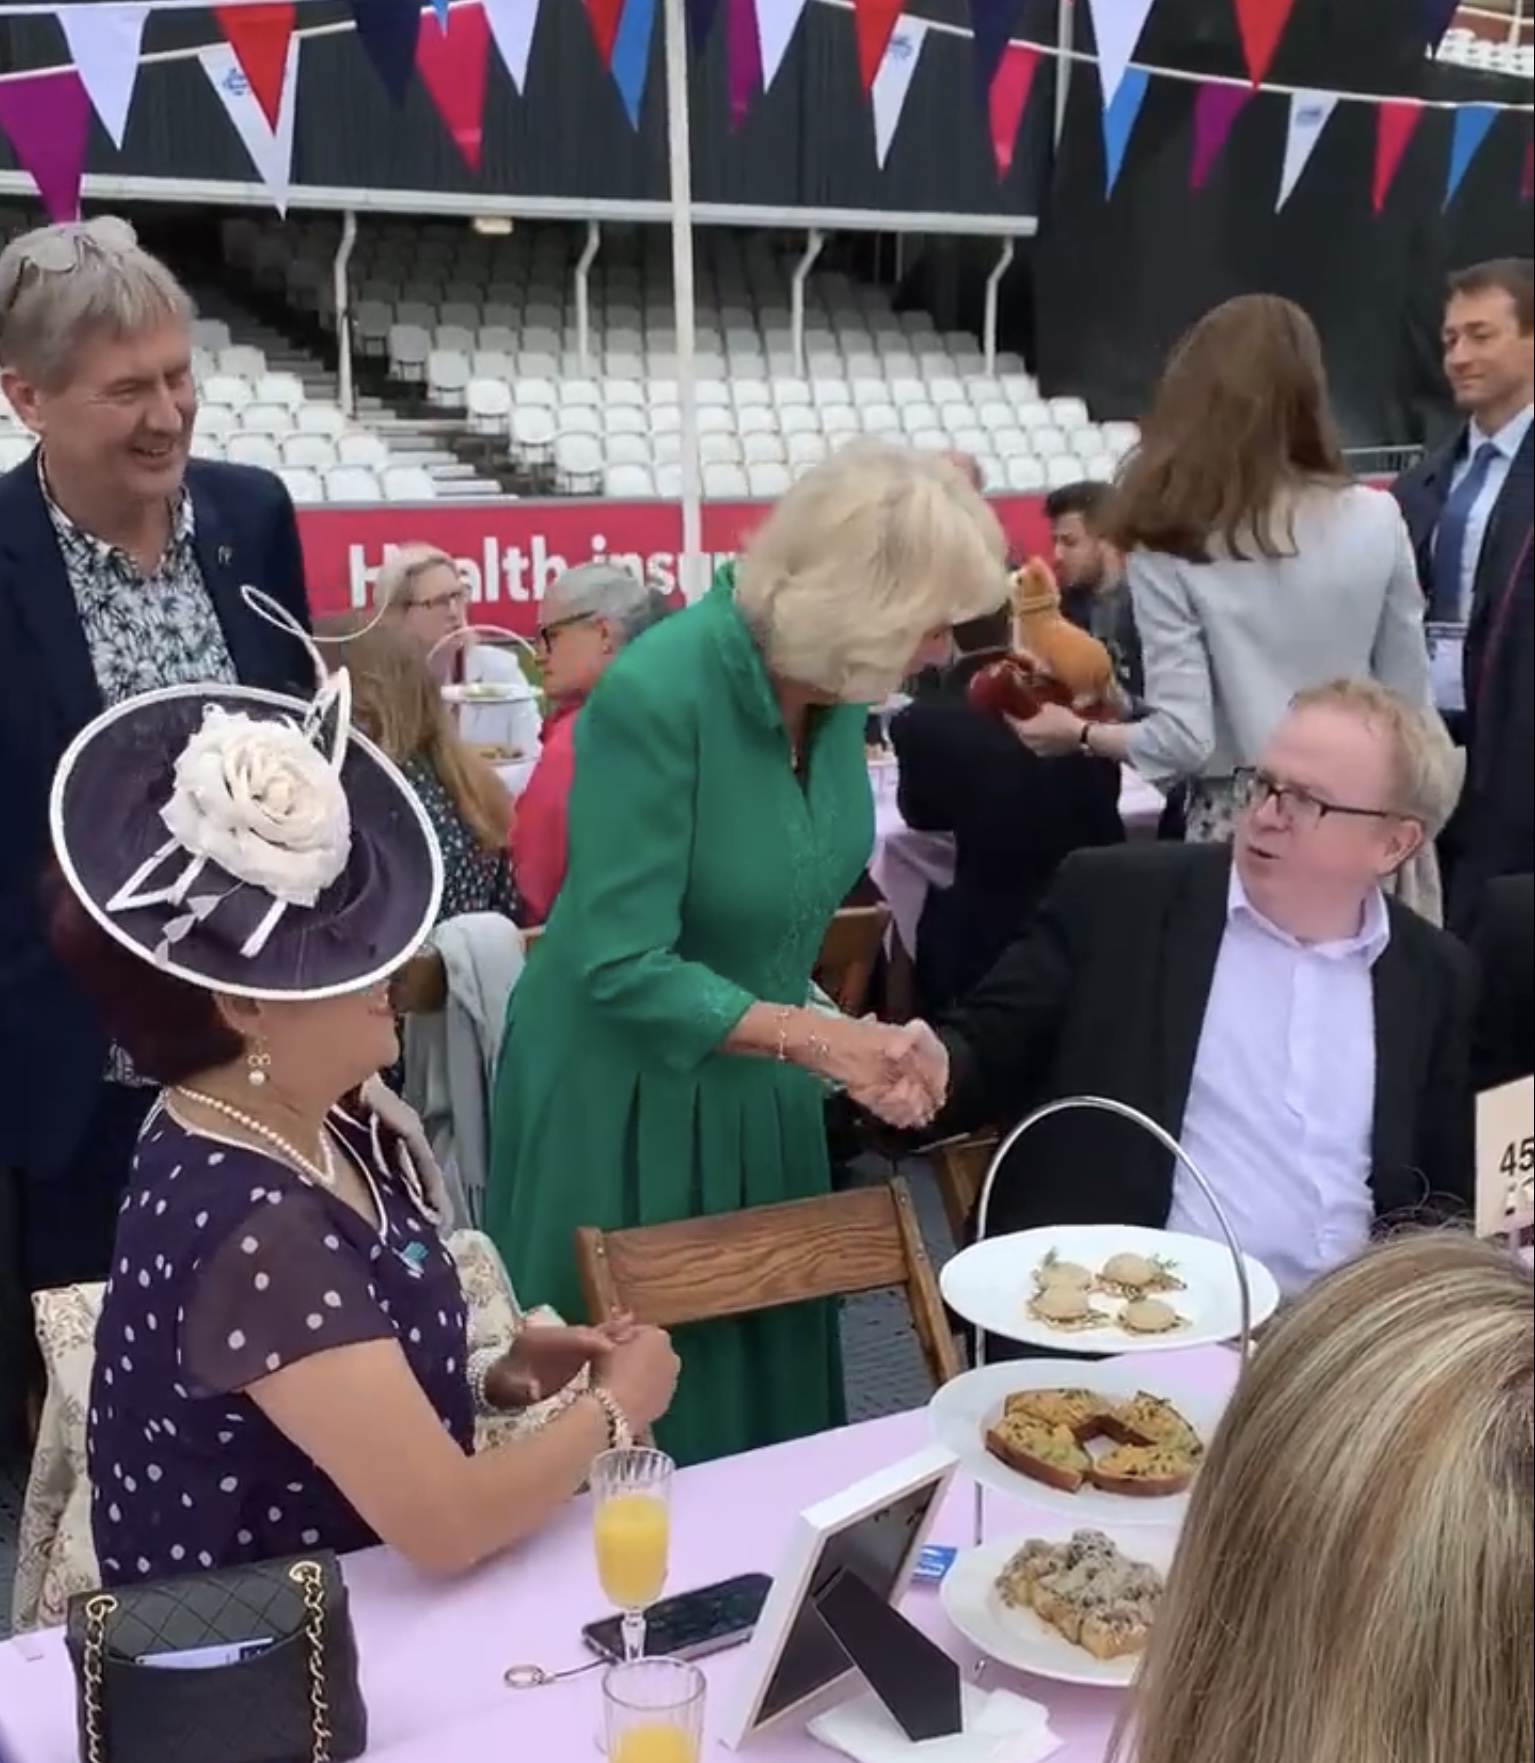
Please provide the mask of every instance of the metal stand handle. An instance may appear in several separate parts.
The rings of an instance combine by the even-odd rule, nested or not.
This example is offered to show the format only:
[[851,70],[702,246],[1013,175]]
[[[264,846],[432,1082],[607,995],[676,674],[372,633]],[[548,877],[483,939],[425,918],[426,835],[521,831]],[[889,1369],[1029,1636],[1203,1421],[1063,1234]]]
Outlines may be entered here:
[[[1233,1229],[1207,1178],[1180,1144],[1159,1122],[1131,1105],[1107,1096],[1062,1097],[1044,1104],[1020,1121],[1000,1142],[983,1179],[976,1209],[976,1241],[986,1240],[991,1202],[997,1177],[1010,1151],[1025,1134],[1050,1117],[1070,1111],[1089,1110],[1108,1113],[1129,1121],[1151,1135],[1189,1176],[1212,1210],[1225,1245],[1231,1255],[1238,1284],[1240,1308],[1239,1352],[1245,1361],[1252,1347],[1252,1300],[1245,1259]],[[978,1481],[975,1486],[975,1542],[978,1547],[984,1540],[984,1486]],[[976,1367],[981,1369],[986,1363],[986,1332],[976,1326]]]

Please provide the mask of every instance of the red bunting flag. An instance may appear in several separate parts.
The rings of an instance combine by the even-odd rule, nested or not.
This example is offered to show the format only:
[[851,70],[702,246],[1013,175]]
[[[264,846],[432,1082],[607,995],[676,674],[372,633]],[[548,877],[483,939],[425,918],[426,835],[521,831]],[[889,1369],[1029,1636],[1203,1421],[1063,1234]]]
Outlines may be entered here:
[[854,23],[862,87],[866,94],[871,90],[902,11],[903,0],[853,0]]
[[1372,206],[1376,215],[1381,212],[1406,150],[1421,117],[1423,106],[1418,100],[1395,99],[1381,102],[1377,107],[1377,135],[1372,188]]
[[1039,50],[1031,46],[1009,43],[1004,50],[989,88],[988,99],[990,139],[999,178],[1005,176],[1011,169],[1017,136],[1040,58]]
[[491,35],[485,12],[480,4],[456,4],[451,7],[445,29],[430,9],[421,14],[417,51],[417,70],[451,136],[472,172],[479,170],[483,141],[483,118]]
[[1234,0],[1238,26],[1250,79],[1254,87],[1261,84],[1271,65],[1295,0]]
[[601,58],[605,66],[611,68],[613,52],[624,7],[624,0],[585,0],[585,7]]
[[296,20],[296,4],[245,4],[214,7],[214,14],[271,129],[277,130],[289,47]]
[[63,222],[79,219],[81,186],[92,115],[91,102],[78,72],[71,67],[12,76],[0,81],[0,133],[9,139],[18,167],[32,177],[50,221]]

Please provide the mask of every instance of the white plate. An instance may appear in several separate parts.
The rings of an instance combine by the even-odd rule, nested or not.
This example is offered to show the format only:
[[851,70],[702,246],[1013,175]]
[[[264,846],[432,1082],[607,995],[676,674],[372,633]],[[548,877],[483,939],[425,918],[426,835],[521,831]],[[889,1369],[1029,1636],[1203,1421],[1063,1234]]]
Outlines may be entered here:
[[[1130,1226],[1062,1226],[991,1237],[960,1252],[943,1267],[940,1283],[944,1298],[955,1311],[984,1331],[1025,1344],[1048,1347],[1067,1354],[1104,1355],[1169,1350],[1236,1340],[1242,1332],[1239,1287],[1231,1256],[1223,1244],[1207,1238]],[[1027,1308],[1035,1290],[1034,1273],[1052,1251],[1058,1259],[1097,1269],[1118,1253],[1128,1252],[1167,1261],[1186,1289],[1161,1294],[1186,1320],[1186,1326],[1163,1335],[1135,1335],[1116,1322],[1124,1301],[1095,1293],[1092,1302],[1110,1318],[1102,1327],[1076,1331],[1055,1330],[1036,1320]],[[1271,1273],[1250,1256],[1244,1256],[1251,1297],[1254,1328],[1274,1313],[1280,1294]]]
[[992,1542],[958,1556],[940,1585],[941,1604],[952,1626],[978,1649],[1003,1665],[1041,1677],[1064,1682],[1113,1687],[1130,1686],[1139,1663],[1139,1654],[1101,1662],[1084,1649],[1073,1645],[1031,1611],[1007,1609],[995,1593],[995,1580],[1013,1554],[1030,1538],[1064,1542],[1076,1528],[1101,1528],[1130,1559],[1150,1564],[1166,1574],[1176,1548],[1176,1533],[1143,1529],[1119,1535],[1110,1527],[1074,1525],[1046,1520],[1033,1528],[1003,1541]]
[[[988,1453],[983,1434],[1001,1411],[1007,1396],[1032,1389],[1087,1388],[1119,1400],[1145,1390],[1173,1403],[1209,1446],[1229,1395],[1204,1393],[1177,1379],[1146,1368],[1139,1361],[1121,1360],[1093,1362],[1035,1359],[992,1364],[959,1376],[941,1387],[929,1402],[929,1415],[935,1438],[955,1455],[966,1475],[999,1493],[1075,1522],[1078,1527],[1157,1526],[1177,1530],[1187,1509],[1189,1492],[1161,1497],[1126,1496],[1087,1486],[1073,1495],[1020,1474]],[[1110,1447],[1106,1445],[1089,1447],[1095,1454]]]

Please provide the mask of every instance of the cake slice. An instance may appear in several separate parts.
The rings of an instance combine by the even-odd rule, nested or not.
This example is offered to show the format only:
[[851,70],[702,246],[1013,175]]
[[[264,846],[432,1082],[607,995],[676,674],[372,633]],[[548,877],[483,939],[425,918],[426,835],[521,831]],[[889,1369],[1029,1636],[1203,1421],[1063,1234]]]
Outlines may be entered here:
[[985,1447],[991,1455],[1024,1476],[1066,1493],[1077,1493],[1084,1486],[1094,1466],[1091,1457],[1068,1426],[1047,1424],[1027,1416],[1004,1414],[986,1430]]
[[1119,1445],[1090,1464],[1088,1476],[1093,1486],[1103,1491],[1134,1497],[1168,1497],[1186,1490],[1195,1478],[1196,1464],[1188,1454],[1162,1445]]

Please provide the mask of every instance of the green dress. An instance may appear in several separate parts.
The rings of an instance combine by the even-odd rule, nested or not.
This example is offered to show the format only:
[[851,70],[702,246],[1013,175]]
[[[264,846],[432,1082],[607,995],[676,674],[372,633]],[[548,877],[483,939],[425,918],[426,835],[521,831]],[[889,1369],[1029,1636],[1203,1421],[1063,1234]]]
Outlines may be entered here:
[[[820,1082],[792,1063],[719,1052],[721,1042],[753,1001],[803,1005],[826,926],[865,867],[874,835],[861,706],[819,711],[796,778],[780,711],[755,641],[737,610],[728,566],[704,598],[643,634],[611,664],[577,718],[565,883],[512,997],[493,1102],[486,1221],[524,1302],[550,1303],[572,1319],[585,1313],[572,1247],[576,1227],[651,1224],[827,1193],[830,1185]],[[826,1429],[845,1419],[836,1304],[819,1302],[677,1331],[683,1376],[658,1440],[679,1462],[693,1463]]]

